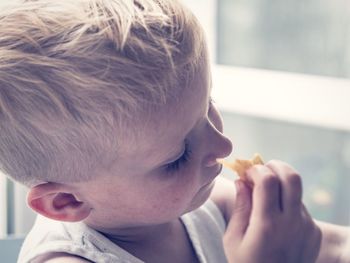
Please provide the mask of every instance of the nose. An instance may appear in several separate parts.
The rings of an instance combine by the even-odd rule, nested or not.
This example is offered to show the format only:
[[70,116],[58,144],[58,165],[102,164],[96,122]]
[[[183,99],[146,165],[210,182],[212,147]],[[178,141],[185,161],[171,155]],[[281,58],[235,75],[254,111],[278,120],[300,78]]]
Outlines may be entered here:
[[233,145],[230,139],[217,130],[215,129],[214,133],[215,133],[209,140],[207,145],[209,152],[208,150],[208,154],[204,159],[204,166],[209,167],[211,167],[218,164],[216,160],[220,158],[224,158],[231,154],[233,150]]

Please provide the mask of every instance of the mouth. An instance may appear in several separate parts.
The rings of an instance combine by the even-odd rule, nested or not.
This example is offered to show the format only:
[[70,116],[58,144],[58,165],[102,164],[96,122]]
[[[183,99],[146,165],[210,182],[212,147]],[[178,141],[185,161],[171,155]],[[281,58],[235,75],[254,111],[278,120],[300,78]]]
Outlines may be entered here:
[[215,180],[217,176],[221,173],[223,167],[220,163],[220,166],[219,164],[215,172],[213,177],[209,180],[209,182],[203,185],[202,188],[205,188],[212,184]]
[[221,172],[223,168],[223,165],[221,164],[219,164],[219,166],[217,170],[216,175],[215,177],[219,175]]
[[218,166],[216,168],[210,181],[214,180],[218,175],[220,175],[221,172],[223,168],[223,165],[222,164],[218,164]]

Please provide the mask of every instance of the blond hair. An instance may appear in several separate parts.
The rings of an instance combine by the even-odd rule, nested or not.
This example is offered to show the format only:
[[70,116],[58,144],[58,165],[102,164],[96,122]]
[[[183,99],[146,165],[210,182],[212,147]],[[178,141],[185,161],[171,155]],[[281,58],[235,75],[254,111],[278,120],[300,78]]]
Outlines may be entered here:
[[145,109],[145,105],[160,105],[165,103],[182,87],[186,87],[187,81],[192,77],[205,50],[205,46],[201,29],[193,15],[178,2],[173,0],[30,0],[18,4],[0,12],[0,169],[15,180],[29,186],[44,182],[72,182],[90,179],[99,164],[106,163],[117,156],[119,140],[116,127],[124,120],[131,119],[134,114]]

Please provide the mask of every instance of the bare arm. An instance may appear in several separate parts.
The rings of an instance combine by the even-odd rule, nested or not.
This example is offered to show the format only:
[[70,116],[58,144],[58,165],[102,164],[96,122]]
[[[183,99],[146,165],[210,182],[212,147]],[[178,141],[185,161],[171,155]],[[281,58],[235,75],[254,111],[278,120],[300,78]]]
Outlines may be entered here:
[[350,228],[331,224],[323,222],[317,221],[316,223],[320,228],[322,233],[322,237],[321,248],[319,255],[316,262],[319,263],[350,263],[350,239],[349,241],[350,233]]

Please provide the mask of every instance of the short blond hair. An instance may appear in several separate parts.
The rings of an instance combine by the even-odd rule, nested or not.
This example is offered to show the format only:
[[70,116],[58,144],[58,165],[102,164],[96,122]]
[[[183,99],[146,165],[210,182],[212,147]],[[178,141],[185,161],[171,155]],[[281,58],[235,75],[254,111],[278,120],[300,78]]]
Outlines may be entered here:
[[184,87],[197,69],[200,59],[206,51],[201,28],[193,15],[176,0],[28,0],[0,12],[0,169],[15,180],[28,186],[32,186],[42,182],[69,182],[89,180],[100,163],[108,163],[110,157],[117,158],[119,141],[116,127],[124,120],[132,117],[134,113],[144,110],[145,105],[160,105],[166,103],[180,87]]

